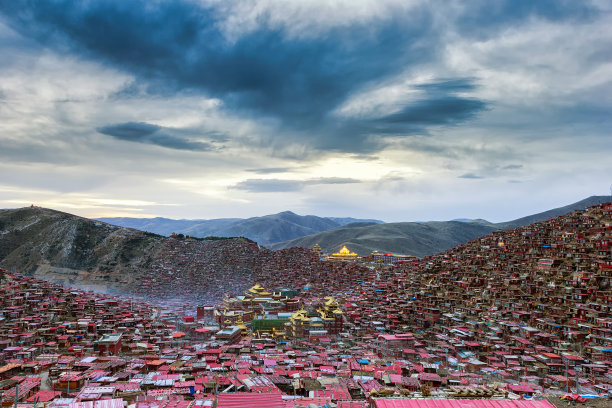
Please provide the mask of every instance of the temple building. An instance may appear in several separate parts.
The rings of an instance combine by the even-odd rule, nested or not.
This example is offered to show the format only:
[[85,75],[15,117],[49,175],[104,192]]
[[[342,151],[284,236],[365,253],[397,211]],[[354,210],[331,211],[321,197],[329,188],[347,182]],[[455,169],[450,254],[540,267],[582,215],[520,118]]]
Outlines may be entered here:
[[337,301],[329,295],[325,300],[321,307],[317,308],[315,312],[302,309],[294,313],[289,319],[287,334],[291,337],[294,338],[312,338],[332,336],[338,335],[343,329],[343,314]]
[[352,252],[345,246],[344,246],[336,253],[331,253],[333,254],[327,256],[327,260],[336,261],[344,261],[353,262],[358,260],[361,259],[358,255],[357,253]]
[[381,253],[377,251],[373,251],[370,256],[371,261],[380,264],[393,264],[418,263],[418,257],[411,255],[405,255],[386,253]]
[[300,307],[301,298],[293,296],[297,293],[288,289],[284,289],[277,292],[269,293],[261,284],[257,284],[246,291],[244,295],[232,297],[226,295],[221,308],[215,311],[216,319],[223,328],[228,325],[236,325],[239,320],[244,324],[249,324],[259,316],[266,316],[266,315],[291,312],[298,310]]

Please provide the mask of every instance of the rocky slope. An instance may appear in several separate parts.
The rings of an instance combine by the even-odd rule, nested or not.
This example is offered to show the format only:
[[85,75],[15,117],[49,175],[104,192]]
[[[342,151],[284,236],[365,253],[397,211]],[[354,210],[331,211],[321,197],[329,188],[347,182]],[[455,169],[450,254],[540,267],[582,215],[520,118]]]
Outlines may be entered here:
[[100,288],[117,285],[129,278],[129,271],[148,266],[163,240],[162,237],[140,231],[113,226],[53,210],[34,208],[22,208],[10,210],[0,210],[0,265],[10,270],[14,270],[67,284],[78,284],[88,278],[90,286]]
[[[21,273],[68,286],[103,292],[136,295],[153,302],[164,301],[197,304],[213,304],[219,301],[225,293],[239,294],[255,283],[264,281],[278,284],[280,276],[290,273],[300,273],[305,266],[313,273],[321,273],[330,269],[328,264],[319,260],[311,250],[298,248],[277,252],[269,250],[246,238],[218,238],[200,239],[180,237],[164,237],[132,229],[119,227],[48,209],[34,208],[22,208],[11,210],[0,210],[0,268]],[[335,265],[341,270],[349,265]]]

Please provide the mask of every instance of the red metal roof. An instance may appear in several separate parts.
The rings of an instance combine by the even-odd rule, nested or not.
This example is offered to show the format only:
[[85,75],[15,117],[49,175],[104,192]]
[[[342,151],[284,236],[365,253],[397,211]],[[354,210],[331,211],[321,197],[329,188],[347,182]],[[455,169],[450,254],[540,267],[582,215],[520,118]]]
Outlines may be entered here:
[[456,399],[452,400],[442,399],[375,399],[375,408],[554,408],[554,405],[545,400],[534,401],[526,400],[462,400]]
[[286,405],[281,396],[281,394],[270,394],[248,393],[223,393],[218,395],[217,404],[217,408],[243,408],[247,407],[252,408],[285,408]]

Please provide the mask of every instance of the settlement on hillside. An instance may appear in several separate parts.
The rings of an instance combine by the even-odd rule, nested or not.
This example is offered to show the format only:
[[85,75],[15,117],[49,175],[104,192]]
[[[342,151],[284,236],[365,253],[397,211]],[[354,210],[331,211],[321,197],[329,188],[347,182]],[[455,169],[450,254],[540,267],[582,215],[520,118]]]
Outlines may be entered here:
[[[0,385],[3,406],[88,408],[132,405],[136,408],[209,406],[226,407],[247,406],[286,407],[336,404],[340,407],[422,407],[433,396],[446,407],[462,405],[462,399],[479,399],[483,408],[499,406],[536,408],[550,406],[546,401],[521,401],[520,405],[512,401],[568,392],[607,396],[612,388],[612,204],[604,204],[525,227],[496,232],[435,256],[391,265],[364,259],[357,262],[323,261],[313,251],[297,249],[268,253],[245,284],[224,287],[225,272],[217,276],[214,264],[205,277],[190,275],[180,278],[199,259],[187,257],[181,269],[154,267],[144,281],[129,289],[152,300],[148,303],[62,287],[13,272],[2,271],[4,297],[0,298]],[[196,293],[202,280],[213,280],[225,298],[221,303],[194,305],[196,299],[152,301],[163,292]],[[176,241],[177,246],[190,246],[190,241]]]

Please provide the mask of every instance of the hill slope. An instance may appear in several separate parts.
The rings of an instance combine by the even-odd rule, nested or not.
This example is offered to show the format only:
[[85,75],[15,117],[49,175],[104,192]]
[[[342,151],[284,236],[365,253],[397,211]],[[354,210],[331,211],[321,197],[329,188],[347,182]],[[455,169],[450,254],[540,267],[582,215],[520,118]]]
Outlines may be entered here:
[[576,210],[583,210],[589,207],[600,204],[610,202],[612,198],[609,196],[592,196],[585,199],[569,205],[553,209],[507,222],[494,224],[501,229],[519,227],[561,216]]
[[135,267],[144,268],[150,261],[149,257],[155,253],[163,238],[158,236],[140,231],[113,226],[53,210],[45,209],[22,208],[11,210],[0,210],[0,264],[5,267],[38,276],[45,275],[53,280],[69,282],[84,278],[85,270],[92,274],[90,284],[107,286],[110,282],[118,283],[125,272]]
[[346,245],[352,250],[362,256],[368,255],[374,250],[424,256],[440,252],[483,235],[489,234],[498,228],[491,226],[453,221],[448,222],[404,223],[390,223],[379,225],[367,225],[353,224],[290,241],[269,246],[273,249],[278,249],[296,246],[310,248],[318,243],[325,252],[333,252],[339,249],[342,245]]
[[[161,298],[168,296],[207,300],[218,293],[218,289],[207,276],[213,273],[224,276],[226,286],[246,284],[258,262],[257,257],[264,249],[242,238],[215,240],[178,240],[136,230],[119,227],[53,210],[37,208],[23,208],[10,210],[0,210],[0,267],[74,287],[86,287],[101,292],[107,291],[149,294],[146,285],[156,281],[161,290],[157,295]],[[150,281],[151,273],[161,276]],[[178,295],[170,290],[173,286],[177,288]],[[197,263],[187,260],[198,260],[202,262]]]
[[268,245],[273,249],[280,249],[295,246],[311,248],[318,243],[325,252],[330,253],[345,245],[360,255],[368,255],[374,250],[421,256],[432,255],[464,243],[477,237],[488,234],[493,231],[501,229],[515,228],[566,214],[570,212],[610,201],[610,196],[593,196],[578,202],[562,207],[510,221],[496,224],[483,220],[460,220],[444,222],[404,223],[392,223],[351,228],[347,226],[292,240]]
[[[275,288],[281,277],[288,274],[303,275],[302,267],[316,274],[332,269],[342,275],[344,267],[355,271],[355,265],[330,265],[319,260],[311,250],[297,248],[276,252],[268,250],[245,238],[195,239],[164,237],[136,230],[114,226],[52,210],[36,208],[24,208],[11,210],[0,210],[0,267],[10,270],[68,286],[91,290],[140,296],[154,302],[169,301],[179,305],[192,304],[215,304],[227,293],[238,295],[257,282],[268,282],[270,288]],[[293,215],[285,214],[288,223]]]

